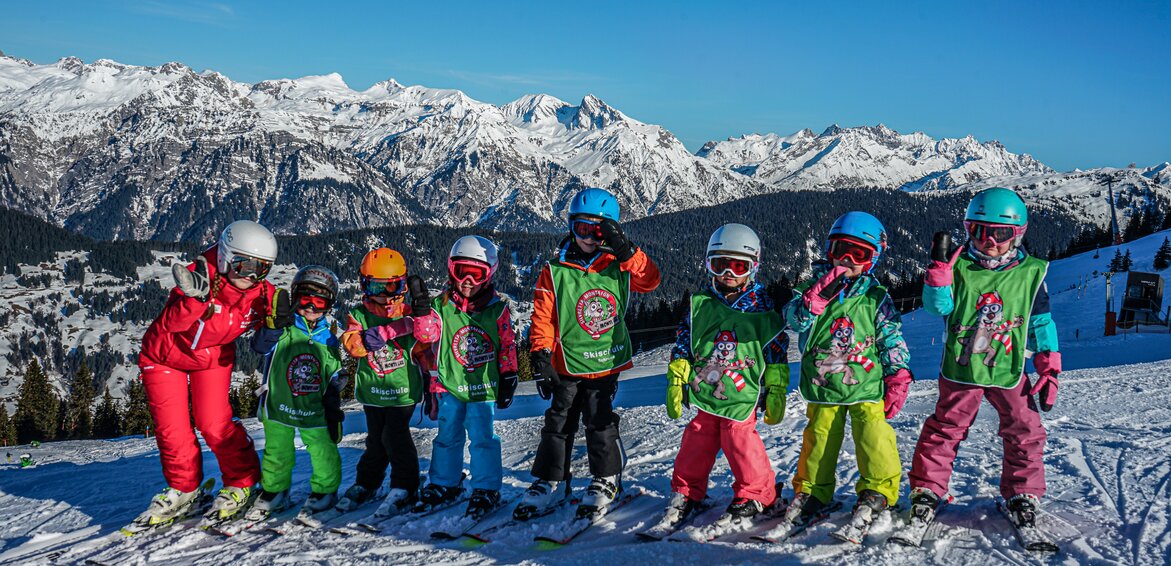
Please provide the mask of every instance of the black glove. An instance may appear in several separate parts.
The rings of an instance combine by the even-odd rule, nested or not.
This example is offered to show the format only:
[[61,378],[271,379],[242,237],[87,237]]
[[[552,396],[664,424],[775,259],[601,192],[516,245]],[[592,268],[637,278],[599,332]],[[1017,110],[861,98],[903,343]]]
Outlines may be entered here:
[[604,243],[605,249],[612,252],[620,262],[625,262],[635,255],[636,248],[625,235],[618,223],[611,219],[603,219],[600,224],[601,233]]
[[531,352],[530,357],[530,361],[539,394],[542,399],[548,400],[551,398],[554,387],[559,381],[559,377],[553,367],[551,357],[551,352],[547,349]]
[[422,278],[416,275],[412,275],[407,277],[407,287],[411,302],[411,317],[421,317],[430,313],[431,309],[431,298],[425,283]]
[[283,289],[276,288],[272,297],[269,314],[266,318],[266,326],[271,329],[283,329],[294,324],[293,312],[289,293]]
[[323,405],[328,432],[331,440],[336,444],[340,442],[342,435],[342,423],[345,418],[345,414],[341,407],[340,391],[332,385],[327,388],[323,397]]
[[508,373],[500,377],[496,398],[496,407],[499,409],[505,409],[511,406],[518,383],[518,377],[516,373]]

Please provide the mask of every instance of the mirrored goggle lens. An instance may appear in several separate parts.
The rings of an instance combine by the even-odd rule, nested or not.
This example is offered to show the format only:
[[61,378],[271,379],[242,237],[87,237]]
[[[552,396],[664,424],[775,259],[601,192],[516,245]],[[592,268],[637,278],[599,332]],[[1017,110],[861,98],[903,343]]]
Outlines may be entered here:
[[853,263],[857,265],[862,265],[868,263],[872,260],[874,254],[874,250],[870,248],[848,240],[839,239],[831,241],[830,249],[828,254],[831,259],[848,259]]
[[997,244],[1006,242],[1012,239],[1016,236],[1016,228],[1011,226],[987,224],[975,222],[968,222],[968,229],[969,235],[975,240],[982,241],[986,241],[990,240]]
[[574,235],[583,239],[592,239],[596,241],[602,241],[601,228],[600,224],[583,220],[575,220],[572,225]]
[[236,255],[231,258],[229,262],[229,266],[234,273],[240,276],[254,280],[260,280],[265,278],[269,272],[273,264],[269,261],[242,255]]
[[473,285],[483,283],[488,277],[490,269],[486,266],[477,262],[459,261],[453,261],[450,266],[450,275],[457,281],[462,282],[469,279]]
[[736,277],[741,277],[749,274],[753,266],[753,262],[746,259],[718,256],[708,258],[708,271],[714,275],[721,275],[727,272]]
[[406,289],[406,285],[405,278],[387,279],[362,278],[361,282],[363,293],[368,296],[373,296],[382,295],[391,297],[400,295],[404,293]]
[[300,296],[297,304],[299,308],[311,308],[320,311],[326,310],[330,306],[328,300],[324,297],[309,295]]

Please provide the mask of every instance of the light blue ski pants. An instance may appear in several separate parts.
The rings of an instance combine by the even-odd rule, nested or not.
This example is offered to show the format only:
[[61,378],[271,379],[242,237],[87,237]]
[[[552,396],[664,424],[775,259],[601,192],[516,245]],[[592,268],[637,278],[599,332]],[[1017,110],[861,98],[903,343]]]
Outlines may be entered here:
[[441,394],[438,415],[438,433],[432,444],[432,454],[429,471],[429,482],[450,488],[459,484],[462,472],[465,441],[470,438],[471,489],[500,490],[502,485],[502,454],[500,438],[494,432],[495,402],[479,402],[463,403],[450,394]]

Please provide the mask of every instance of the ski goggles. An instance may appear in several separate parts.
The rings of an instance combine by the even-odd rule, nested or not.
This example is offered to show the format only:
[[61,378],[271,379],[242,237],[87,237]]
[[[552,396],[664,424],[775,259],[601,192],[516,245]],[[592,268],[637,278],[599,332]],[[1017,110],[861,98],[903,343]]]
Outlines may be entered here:
[[1025,233],[1026,226],[1016,226],[1001,224],[994,224],[976,221],[966,220],[964,224],[969,236],[975,241],[990,242],[994,245],[999,245],[1016,239]]
[[835,260],[847,259],[855,265],[865,265],[871,263],[875,256],[875,249],[868,245],[856,241],[840,238],[830,239],[830,245],[827,254],[830,259]]
[[231,272],[241,277],[249,279],[254,282],[262,280],[266,278],[273,265],[273,262],[249,256],[237,254],[232,256],[228,261],[228,265]]
[[599,242],[603,240],[601,227],[600,223],[578,219],[571,222],[571,228],[574,235],[582,239],[588,239]]
[[743,277],[755,272],[759,264],[755,261],[746,258],[725,256],[709,256],[706,260],[706,267],[710,274],[714,276],[719,276],[729,274],[734,277]]
[[329,309],[331,303],[327,298],[314,295],[300,295],[296,301],[296,307],[299,309],[313,310],[319,312],[323,312]]
[[391,279],[380,279],[365,277],[359,279],[364,296],[382,296],[393,297],[403,295],[406,290],[406,280],[402,277]]
[[482,262],[477,260],[465,259],[449,259],[448,264],[448,272],[452,280],[459,284],[469,282],[473,285],[479,285],[488,281],[492,274],[491,268]]

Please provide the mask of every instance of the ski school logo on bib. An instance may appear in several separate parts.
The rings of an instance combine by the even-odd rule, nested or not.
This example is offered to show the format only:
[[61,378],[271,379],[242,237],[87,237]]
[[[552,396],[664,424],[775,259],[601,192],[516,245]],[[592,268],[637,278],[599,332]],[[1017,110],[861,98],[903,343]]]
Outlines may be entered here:
[[604,289],[591,289],[582,295],[579,299],[576,306],[576,317],[578,323],[594,340],[598,340],[601,336],[615,327],[617,323],[617,300],[613,294]]
[[387,347],[374,352],[368,352],[367,360],[369,364],[379,378],[383,378],[388,375],[406,366],[406,361],[403,350],[392,343],[388,342]]
[[292,359],[287,368],[286,377],[291,392],[294,397],[320,392],[321,382],[320,371],[322,363],[312,354],[307,353],[298,355]]
[[493,344],[486,332],[476,326],[468,325],[457,330],[452,339],[451,348],[455,359],[470,372],[492,361],[496,358]]

